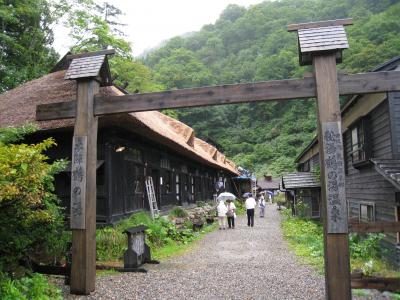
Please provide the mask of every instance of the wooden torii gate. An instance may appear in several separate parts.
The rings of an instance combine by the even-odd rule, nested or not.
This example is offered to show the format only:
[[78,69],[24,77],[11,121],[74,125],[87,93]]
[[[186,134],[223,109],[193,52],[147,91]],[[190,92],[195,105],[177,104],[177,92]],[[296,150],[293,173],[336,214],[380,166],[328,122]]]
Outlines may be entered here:
[[68,56],[72,61],[65,78],[77,80],[77,99],[67,102],[38,105],[36,116],[37,121],[71,118],[75,118],[75,123],[72,154],[71,208],[72,250],[71,293],[80,294],[90,294],[95,288],[95,263],[96,251],[95,240],[96,218],[96,190],[97,122],[98,116],[111,114],[200,106],[216,105],[263,101],[272,101],[292,99],[317,98],[318,136],[320,149],[324,236],[326,296],[329,299],[351,299],[347,212],[345,193],[345,180],[339,95],[365,94],[400,90],[400,72],[379,72],[351,75],[337,75],[336,63],[341,62],[342,50],[348,48],[347,38],[343,26],[352,24],[351,19],[336,20],[289,25],[288,30],[298,32],[299,56],[301,65],[313,64],[314,76],[307,78],[195,88],[162,92],[116,96],[98,96],[101,72],[107,72],[107,64],[106,55],[113,54],[113,49]]

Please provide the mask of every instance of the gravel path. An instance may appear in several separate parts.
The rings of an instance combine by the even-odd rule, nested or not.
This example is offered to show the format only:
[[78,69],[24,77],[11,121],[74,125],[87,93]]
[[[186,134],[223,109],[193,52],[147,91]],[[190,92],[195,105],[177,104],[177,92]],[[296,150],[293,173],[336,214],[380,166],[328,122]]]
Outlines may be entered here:
[[267,205],[265,219],[255,216],[255,226],[251,228],[247,226],[245,216],[238,217],[235,229],[212,232],[199,242],[195,249],[181,256],[163,261],[158,265],[149,265],[145,267],[150,271],[146,274],[138,273],[124,273],[96,278],[96,291],[88,297],[70,296],[65,290],[67,299],[196,299],[324,299],[324,279],[309,268],[298,264],[294,256],[288,249],[280,230],[280,217],[275,205]]

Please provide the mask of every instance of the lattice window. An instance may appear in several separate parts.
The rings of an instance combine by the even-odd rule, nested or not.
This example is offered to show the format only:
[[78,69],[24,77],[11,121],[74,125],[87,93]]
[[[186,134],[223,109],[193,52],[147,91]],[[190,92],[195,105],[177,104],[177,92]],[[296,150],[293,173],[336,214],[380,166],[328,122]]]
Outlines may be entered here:
[[160,161],[160,167],[166,169],[170,169],[170,163],[169,159],[165,158],[162,158]]
[[363,118],[357,122],[351,129],[351,152],[350,152],[353,165],[356,165],[365,161],[369,160],[370,156],[368,137],[368,127],[367,118]]
[[131,161],[139,163],[143,163],[143,159],[141,151],[138,149],[132,148],[134,149],[130,148],[124,152],[124,160]]
[[375,204],[373,203],[360,203],[359,212],[359,218],[360,222],[371,222],[375,221]]

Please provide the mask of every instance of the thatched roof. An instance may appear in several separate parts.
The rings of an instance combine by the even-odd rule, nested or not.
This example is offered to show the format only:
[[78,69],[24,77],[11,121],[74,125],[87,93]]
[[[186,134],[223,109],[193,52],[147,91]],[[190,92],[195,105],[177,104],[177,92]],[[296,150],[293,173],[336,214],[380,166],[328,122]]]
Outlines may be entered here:
[[[100,117],[99,122],[99,127],[111,124],[124,128],[156,141],[186,156],[198,161],[214,167],[223,169],[231,172],[237,174],[236,166],[215,148],[204,141],[195,137],[193,129],[185,124],[181,122],[156,111],[141,112],[126,114],[119,114]],[[74,119],[70,119],[36,122],[35,117],[37,104],[51,103],[76,99],[76,81],[64,80],[65,71],[61,70],[44,76],[40,78],[26,83],[14,89],[0,95],[0,127],[13,126],[19,126],[28,123],[35,123],[43,130],[60,128],[73,127],[74,123]],[[100,87],[100,93],[104,95],[122,95],[123,93],[114,86]]]

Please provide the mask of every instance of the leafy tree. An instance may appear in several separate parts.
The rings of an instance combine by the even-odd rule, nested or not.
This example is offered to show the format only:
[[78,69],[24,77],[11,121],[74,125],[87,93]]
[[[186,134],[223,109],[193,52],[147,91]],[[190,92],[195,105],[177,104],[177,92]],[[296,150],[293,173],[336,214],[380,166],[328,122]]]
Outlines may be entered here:
[[65,162],[57,161],[51,164],[47,162],[47,157],[42,153],[56,143],[50,138],[40,143],[34,145],[20,144],[13,144],[26,134],[33,131],[34,127],[24,127],[19,129],[13,128],[1,128],[0,133],[0,239],[2,247],[0,249],[0,271],[9,272],[14,270],[21,259],[25,259],[57,254],[63,247],[60,243],[60,238],[63,227],[63,217],[55,194],[54,196],[53,175],[65,167]]
[[53,33],[51,27],[57,17],[63,10],[63,6],[56,6],[45,0],[21,0],[17,1],[9,0],[1,0],[0,5],[0,91],[1,92],[11,89],[26,81],[32,80],[46,73],[54,64],[58,56],[51,46],[53,39]]
[[122,12],[116,7],[106,2],[98,4],[91,0],[77,1],[79,0],[71,0],[68,20],[67,24],[71,30],[70,35],[76,43],[72,48],[73,52],[94,51],[105,49],[110,47],[116,50],[116,56],[110,62],[111,72],[115,83],[130,92],[142,92],[157,91],[162,89],[162,85],[154,83],[152,74],[150,69],[137,60],[133,59],[131,44],[125,40],[123,32],[121,28],[124,24],[118,23],[118,18]]
[[182,88],[205,85],[212,84],[212,78],[211,74],[200,60],[189,50],[183,48],[179,48],[171,52],[170,57],[160,60],[160,61],[155,68],[156,76],[156,80],[163,84],[167,89]]
[[[337,66],[349,72],[359,72],[366,71],[400,53],[400,39],[398,33],[400,29],[400,0],[373,1],[369,0],[282,0],[280,1],[268,1],[245,8],[235,5],[229,5],[214,24],[210,24],[187,37],[175,37],[145,57],[144,61],[155,73],[155,79],[168,88],[178,88],[200,86],[213,84],[249,82],[289,78],[301,78],[305,72],[311,72],[311,67],[300,67],[298,63],[298,47],[295,33],[286,32],[286,26],[292,23],[352,17],[355,24],[346,28],[349,37],[350,49],[344,51],[344,62]],[[295,169],[294,159],[316,134],[316,123],[315,106],[313,101],[289,101],[276,103],[271,102],[234,105],[217,107],[184,109],[176,111],[178,118],[193,127],[199,137],[215,142],[230,157],[238,164],[255,171],[260,175],[267,173],[278,175]]]

